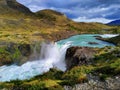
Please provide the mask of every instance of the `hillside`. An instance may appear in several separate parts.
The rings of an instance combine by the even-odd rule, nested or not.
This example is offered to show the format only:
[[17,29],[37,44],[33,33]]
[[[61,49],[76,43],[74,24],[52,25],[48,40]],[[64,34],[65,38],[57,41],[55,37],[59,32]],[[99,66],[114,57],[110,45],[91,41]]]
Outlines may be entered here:
[[11,17],[16,18],[20,16],[23,17],[21,16],[25,14],[28,15],[32,14],[32,13],[28,8],[23,5],[19,3],[15,0],[0,0],[0,15],[1,17],[5,17],[8,16],[9,18],[13,18]]
[[[57,45],[53,43],[40,43],[44,40],[48,40],[55,41],[65,38],[70,37],[71,35],[87,33],[89,34],[94,33],[100,34],[107,33],[107,34],[112,33],[112,34],[116,33],[120,33],[120,26],[112,26],[106,25],[99,23],[81,23],[75,22],[71,20],[64,14],[57,11],[50,10],[48,9],[39,11],[35,13],[31,11],[26,7],[15,0],[0,0],[0,90],[68,90],[72,90],[72,88],[77,90],[77,88],[83,90],[94,90],[92,89],[101,90],[119,90],[120,84],[120,49],[119,44],[120,36],[109,39],[109,42],[113,42],[119,46],[113,47],[109,46],[102,48],[79,47],[77,46],[68,48],[68,45]],[[63,68],[66,66],[68,70],[64,72],[56,68],[57,66]],[[83,40],[86,44],[86,40],[84,37]],[[96,42],[89,42],[94,45]],[[66,65],[60,65],[64,63],[64,59]],[[67,48],[67,54],[65,53]],[[87,38],[91,40],[91,38]],[[49,70],[48,72],[45,70]]]
[[113,21],[109,23],[108,24],[108,25],[119,26],[120,24],[120,19],[118,20]]
[[28,8],[23,5],[19,3],[15,0],[0,0],[0,41],[6,41],[20,43],[30,43],[34,41],[40,41],[46,39],[50,40],[54,40],[54,41],[69,37],[69,36],[77,34],[86,33],[111,33],[115,32],[116,28],[115,30],[114,27],[109,26],[98,23],[78,23],[74,22],[66,17],[65,15],[59,12],[51,10],[42,10],[35,13],[31,12]]

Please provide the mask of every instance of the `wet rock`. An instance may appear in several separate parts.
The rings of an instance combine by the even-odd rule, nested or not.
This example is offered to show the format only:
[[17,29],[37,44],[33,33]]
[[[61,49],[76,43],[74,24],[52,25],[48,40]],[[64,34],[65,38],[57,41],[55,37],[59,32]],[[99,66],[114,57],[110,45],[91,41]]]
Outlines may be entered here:
[[13,59],[12,61],[11,57],[9,53],[5,51],[6,52],[0,52],[0,66],[4,65],[8,65],[13,63]]
[[66,56],[66,61],[65,59],[67,67],[68,70],[75,66],[86,65],[93,63],[92,62],[92,60],[94,56],[95,51],[91,48],[87,47],[71,47],[67,49]]
[[31,53],[31,49],[30,44],[21,44],[23,45],[19,45],[18,48],[23,56],[29,56]]
[[0,66],[5,65],[9,65],[15,63],[19,65],[23,64],[24,63],[29,60],[29,58],[32,52],[31,45],[32,44],[18,44],[10,42],[9,43],[5,42],[1,42],[0,45]]
[[96,36],[95,35],[96,39],[103,41],[106,41],[106,38],[102,38],[101,36]]
[[14,43],[8,43],[10,44],[5,44],[7,45],[6,50],[12,54],[15,53],[16,49],[16,44]]
[[96,42],[88,42],[88,44],[94,45],[95,44],[100,44]]

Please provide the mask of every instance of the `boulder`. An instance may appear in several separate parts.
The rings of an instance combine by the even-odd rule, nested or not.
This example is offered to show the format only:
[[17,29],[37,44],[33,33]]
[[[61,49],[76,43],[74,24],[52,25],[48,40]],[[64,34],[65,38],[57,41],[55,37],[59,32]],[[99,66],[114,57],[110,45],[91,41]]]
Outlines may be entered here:
[[88,42],[88,44],[94,45],[95,44],[100,44],[96,42]]
[[87,47],[71,47],[67,49],[65,60],[67,67],[66,65],[67,69],[68,70],[75,66],[86,65],[91,64],[92,63],[92,59],[93,59],[95,53],[94,49]]
[[94,79],[89,80],[89,82],[77,84],[73,86],[69,86],[65,85],[64,88],[66,90],[120,90],[120,76],[114,76],[116,77],[109,78],[104,81],[96,80],[92,80]]

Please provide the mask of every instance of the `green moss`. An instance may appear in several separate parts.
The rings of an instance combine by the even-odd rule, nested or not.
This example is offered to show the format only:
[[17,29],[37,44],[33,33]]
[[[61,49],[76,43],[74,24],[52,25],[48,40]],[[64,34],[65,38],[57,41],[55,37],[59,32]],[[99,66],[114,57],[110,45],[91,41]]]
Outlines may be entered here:
[[[87,80],[87,74],[91,72],[94,68],[93,66],[78,66],[80,67],[75,67],[71,69],[71,70],[66,72],[63,76],[63,79],[69,81],[66,83],[70,82],[71,83],[75,83],[73,84],[78,83],[79,83],[83,82]],[[64,82],[63,81],[63,83],[64,83]]]
[[45,80],[31,80],[33,81],[26,80],[22,81],[18,80],[16,80],[9,82],[4,83],[0,83],[0,89],[2,89],[6,88],[7,90],[11,89],[9,90],[16,90],[20,89],[25,90],[64,90],[62,86],[58,84],[60,83],[58,83],[59,81],[48,79]]
[[0,47],[0,65],[9,64],[11,64],[13,61],[9,52],[7,51],[6,51],[5,47]]
[[54,69],[50,69],[50,71],[46,73],[45,73],[42,75],[37,76],[34,78],[32,79],[36,79],[39,78],[43,80],[50,79],[55,80],[59,80],[63,77],[61,77],[63,74],[63,72],[59,70]]
[[29,44],[18,44],[12,43],[8,43],[4,46],[1,46],[0,49],[0,65],[6,65],[14,63],[20,64],[26,62],[24,61],[28,60],[28,58],[31,53],[31,48]]
[[[45,10],[35,13],[31,15],[19,12],[19,7],[14,9],[9,8],[6,4],[4,5],[3,6],[0,2],[0,11],[2,11],[0,17],[1,21],[0,26],[0,41],[17,43],[19,45],[14,45],[10,47],[5,47],[1,46],[0,49],[0,65],[9,64],[10,64],[17,61],[22,61],[21,57],[25,57],[29,56],[30,52],[30,50],[24,50],[28,47],[24,46],[25,43],[30,44],[30,43],[35,41],[37,42],[41,41],[45,39],[56,40],[55,38],[57,37],[57,40],[64,38],[64,36],[66,37],[67,33],[71,35],[67,36],[73,35],[79,33],[119,33],[120,31],[120,27],[113,27],[98,23],[77,23],[70,20],[62,14],[58,12],[50,10]],[[72,85],[86,81],[87,81],[87,74],[92,73],[90,72],[97,73],[103,79],[112,76],[119,74],[120,74],[120,60],[118,56],[115,55],[120,52],[118,48],[117,48],[113,50],[112,48],[107,48],[109,49],[102,49],[95,57],[95,61],[94,65],[84,66],[75,67],[69,71],[68,71],[64,73],[61,71],[54,69],[52,69],[48,72],[42,75],[37,76],[29,80],[22,80],[24,81],[17,80],[9,82],[4,83],[0,83],[0,89],[13,90],[59,90],[63,90],[62,85]],[[115,42],[115,43],[119,41],[119,38],[113,38],[115,39],[110,39]],[[24,45],[23,46],[21,50],[17,47],[20,45]],[[65,35],[62,34],[67,31]],[[12,4],[16,5],[16,2]]]
[[105,78],[116,76],[114,75],[119,75],[120,73],[120,60],[119,56],[117,56],[119,53],[119,47],[114,47],[116,48],[111,48],[113,49],[109,48],[110,50],[106,53],[106,51],[105,53],[106,49],[101,49],[103,50],[99,51],[99,55],[98,53],[95,59],[96,63],[95,61],[95,66],[96,68],[94,72],[98,73],[98,74],[102,80],[107,79]]
[[11,55],[13,60],[16,61],[18,61],[20,59],[21,55],[21,54],[18,48],[16,48],[15,53],[14,53]]

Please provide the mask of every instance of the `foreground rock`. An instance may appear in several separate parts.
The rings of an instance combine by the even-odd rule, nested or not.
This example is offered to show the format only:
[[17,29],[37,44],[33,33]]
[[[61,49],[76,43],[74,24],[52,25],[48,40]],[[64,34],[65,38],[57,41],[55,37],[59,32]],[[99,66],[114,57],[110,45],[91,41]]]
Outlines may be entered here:
[[74,87],[68,86],[64,86],[64,89],[67,90],[120,90],[120,76],[115,76],[117,77],[109,78],[108,79],[104,81],[96,80],[92,80],[94,79],[89,80],[89,82],[80,84],[76,84]]
[[86,47],[72,47],[68,48],[68,49],[66,53],[66,62],[67,68],[68,70],[75,66],[86,65],[91,64],[92,60],[94,56],[95,52],[92,48]]

